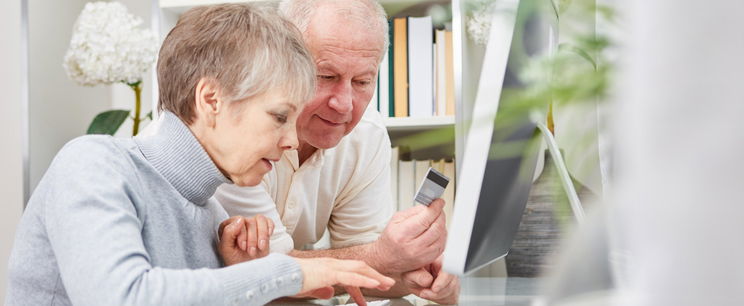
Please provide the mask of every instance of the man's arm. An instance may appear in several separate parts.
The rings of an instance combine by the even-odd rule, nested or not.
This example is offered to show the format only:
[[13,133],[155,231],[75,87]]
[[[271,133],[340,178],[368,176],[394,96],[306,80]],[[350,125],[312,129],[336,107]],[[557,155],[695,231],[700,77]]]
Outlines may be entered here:
[[[302,251],[292,250],[289,255],[297,257],[331,257],[341,259],[352,259],[361,260],[380,272],[395,279],[397,284],[387,292],[367,292],[376,296],[398,297],[412,293],[408,287],[413,284],[402,281],[402,273],[421,268],[436,260],[442,253],[446,239],[445,218],[443,211],[444,201],[437,199],[429,206],[418,205],[395,214],[378,239],[371,243],[342,248],[324,250]],[[422,287],[426,287],[426,284],[415,282]]]
[[374,247],[374,242],[366,244],[336,249],[314,250],[303,251],[299,250],[291,250],[288,255],[299,258],[308,258],[329,257],[339,259],[362,260],[376,270],[383,273],[386,272],[382,268],[382,261],[377,258],[375,252],[373,251]]

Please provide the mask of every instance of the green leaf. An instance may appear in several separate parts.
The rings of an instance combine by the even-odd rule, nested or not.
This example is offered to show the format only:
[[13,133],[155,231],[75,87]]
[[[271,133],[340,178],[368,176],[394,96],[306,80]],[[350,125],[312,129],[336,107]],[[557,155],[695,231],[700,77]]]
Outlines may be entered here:
[[88,127],[87,134],[99,134],[114,135],[116,132],[127,118],[130,112],[131,111],[125,110],[111,110],[100,113],[96,116]]
[[558,3],[558,13],[559,15],[565,12],[571,6],[572,2],[572,0],[559,0]]
[[596,62],[589,53],[584,50],[580,48],[566,43],[561,43],[563,44],[559,44],[558,49],[561,50],[568,50],[573,52],[577,54],[588,61],[595,68],[593,69],[597,69],[597,64]]

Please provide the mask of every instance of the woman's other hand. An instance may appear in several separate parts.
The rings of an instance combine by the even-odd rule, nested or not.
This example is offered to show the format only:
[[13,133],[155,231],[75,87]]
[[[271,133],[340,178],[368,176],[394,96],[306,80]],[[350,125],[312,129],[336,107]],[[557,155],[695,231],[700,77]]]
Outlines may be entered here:
[[391,288],[395,284],[394,280],[381,274],[362,261],[350,260],[341,260],[330,258],[295,258],[300,264],[304,277],[302,288],[297,297],[311,297],[325,299],[331,298],[334,294],[334,290],[332,286],[336,285],[345,287],[359,305],[363,305],[364,301],[358,289],[360,287],[380,290],[385,291]]
[[272,220],[262,215],[257,215],[250,218],[239,216],[235,216],[225,220],[220,225],[218,233],[220,239],[218,249],[219,254],[226,266],[266,256],[269,254],[269,242],[274,229],[274,225]]

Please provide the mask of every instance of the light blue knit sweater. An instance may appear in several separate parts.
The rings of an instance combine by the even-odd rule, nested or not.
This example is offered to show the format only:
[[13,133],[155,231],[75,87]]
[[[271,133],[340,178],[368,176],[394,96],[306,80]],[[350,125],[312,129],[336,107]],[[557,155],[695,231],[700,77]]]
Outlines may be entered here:
[[124,139],[101,136],[84,136],[71,141],[59,152],[33,194],[20,222],[9,264],[9,283],[5,303],[9,305],[208,305],[263,304],[278,297],[295,294],[301,289],[302,275],[298,262],[284,255],[273,254],[265,258],[223,268],[216,252],[218,224],[228,217],[220,205],[210,198],[218,186],[228,181],[218,170],[189,129],[174,115],[168,112],[156,135]]

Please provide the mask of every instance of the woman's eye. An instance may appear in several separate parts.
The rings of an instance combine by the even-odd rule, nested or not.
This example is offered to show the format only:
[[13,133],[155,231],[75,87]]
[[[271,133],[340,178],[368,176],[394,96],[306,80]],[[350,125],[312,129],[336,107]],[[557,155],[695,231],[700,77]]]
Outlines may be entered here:
[[274,114],[274,117],[277,122],[282,123],[282,124],[287,122],[287,117],[286,115],[278,114]]

